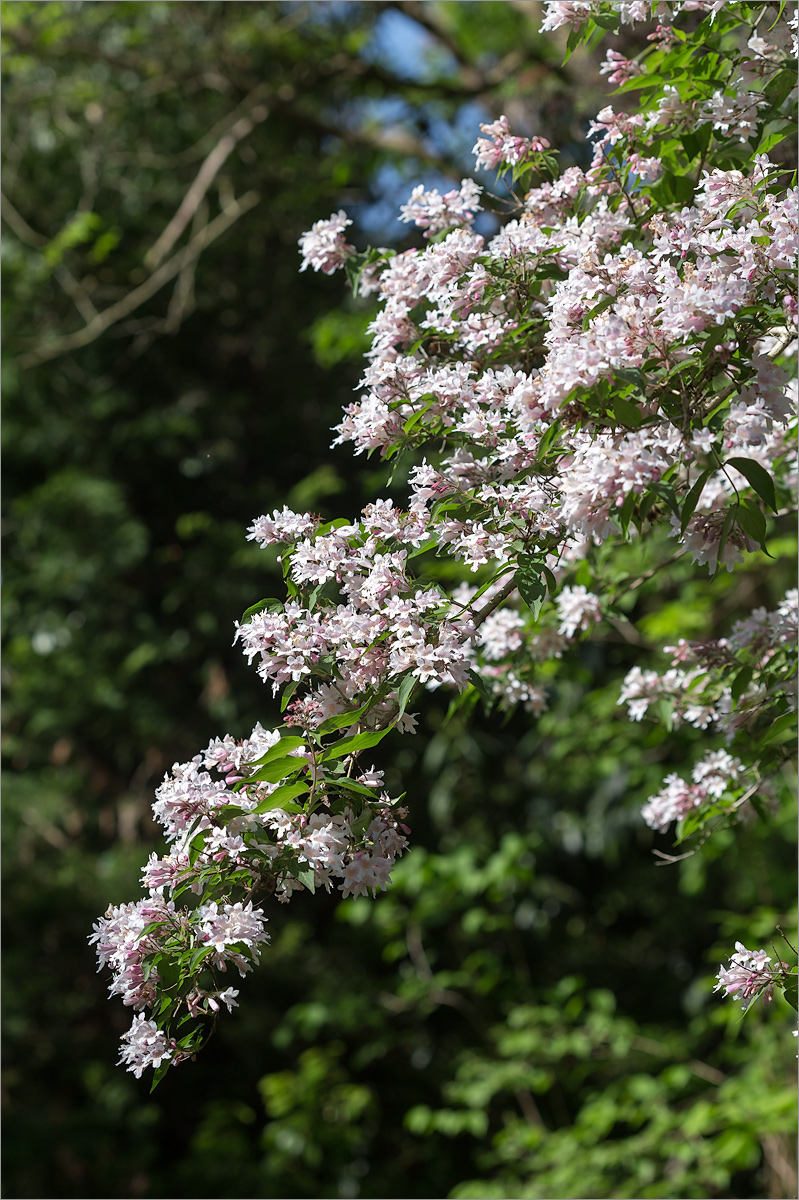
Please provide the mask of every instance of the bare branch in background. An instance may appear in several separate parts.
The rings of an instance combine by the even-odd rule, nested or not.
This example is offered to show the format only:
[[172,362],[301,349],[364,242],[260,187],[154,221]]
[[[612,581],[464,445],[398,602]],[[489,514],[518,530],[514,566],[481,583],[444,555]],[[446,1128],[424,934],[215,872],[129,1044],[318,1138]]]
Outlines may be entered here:
[[[80,283],[62,262],[53,269],[54,277],[64,291],[73,301],[80,314],[87,323],[99,315],[89,295]],[[32,229],[14,207],[4,194],[0,194],[1,216],[22,242],[40,250],[48,244],[47,238]]]
[[[164,328],[167,333],[174,333],[194,308],[194,283],[196,272],[197,258],[196,256],[185,262],[180,271],[169,305]],[[191,235],[192,243],[208,225],[208,205],[204,201],[199,207],[193,219]]]
[[20,368],[24,369],[55,358],[91,343],[109,328],[123,319],[158,292],[162,287],[198,258],[204,249],[223,234],[243,215],[259,203],[261,197],[256,191],[249,191],[238,200],[233,201],[184,248],[165,263],[144,282],[121,300],[101,312],[82,329],[29,351],[17,360]]
[[[159,266],[179,238],[199,207],[216,175],[237,144],[251,132],[255,126],[265,120],[270,111],[264,104],[255,103],[250,113],[239,118],[226,134],[222,136],[207,156],[174,216],[144,258],[145,266],[151,270]],[[263,96],[264,89],[260,86],[247,100],[257,101],[256,91]]]

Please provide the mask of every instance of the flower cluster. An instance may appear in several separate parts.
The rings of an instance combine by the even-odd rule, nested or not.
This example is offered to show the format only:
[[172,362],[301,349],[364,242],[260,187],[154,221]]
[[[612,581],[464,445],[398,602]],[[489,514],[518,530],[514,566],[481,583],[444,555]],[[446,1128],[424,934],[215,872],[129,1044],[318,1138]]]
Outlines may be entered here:
[[469,178],[462,180],[460,190],[452,190],[442,195],[436,190],[425,190],[421,184],[414,188],[408,202],[400,207],[400,220],[407,223],[412,223],[425,231],[425,238],[442,231],[469,224],[473,221],[475,214],[482,208],[479,198],[482,188]]
[[670,720],[676,725],[685,723],[704,730],[714,724],[731,739],[739,730],[752,727],[761,715],[767,692],[770,706],[780,696],[788,709],[796,709],[796,675],[794,658],[799,620],[799,594],[792,588],[774,612],[759,607],[749,617],[735,623],[729,637],[693,644],[681,638],[676,647],[665,647],[674,664],[665,673],[633,667],[623,681],[619,704],[627,703],[630,720],[639,721],[654,707],[667,702]]
[[[150,894],[139,902],[111,907],[95,925],[90,941],[96,943],[99,968],[112,968],[111,993],[138,1012],[157,1004],[164,965],[189,954],[194,970],[171,999],[171,1015],[179,1025],[217,1016],[223,1004],[230,1012],[237,1003],[238,992],[218,979],[232,964],[243,977],[257,961],[268,939],[263,911],[250,900],[226,901],[225,894],[233,884],[252,892],[264,889],[287,901],[294,891],[338,884],[343,896],[372,894],[386,887],[395,858],[407,847],[405,809],[391,805],[378,771],[337,780],[334,772],[304,753],[301,738],[284,738],[257,725],[250,738],[239,742],[228,736],[215,740],[190,763],[176,764],[156,792],[153,810],[172,846],[168,855],[150,857],[141,879]],[[154,1023],[138,1016],[123,1040],[122,1061],[139,1076],[144,1067],[180,1061],[197,1048],[199,1035],[194,1027],[180,1038],[156,1036]],[[201,896],[208,892],[220,898],[180,909],[175,902],[184,894]],[[293,803],[296,797],[315,789],[317,812]]]
[[[327,521],[285,508],[254,520],[247,537],[278,552],[288,596],[252,607],[236,628],[236,641],[281,703],[284,727],[215,739],[190,762],[176,765],[158,789],[153,809],[170,845],[168,854],[151,856],[142,876],[146,899],[110,908],[93,933],[100,964],[112,970],[111,991],[137,1012],[120,1058],[138,1076],[149,1065],[159,1072],[195,1053],[221,1009],[235,1007],[238,993],[220,978],[232,966],[245,976],[268,940],[264,910],[253,899],[333,887],[344,896],[378,894],[407,843],[406,809],[383,790],[382,774],[359,759],[392,731],[412,734],[418,718],[408,708],[419,689],[449,688],[539,716],[547,707],[556,661],[607,617],[617,622],[620,577],[603,582],[594,567],[610,543],[635,539],[659,570],[668,555],[729,570],[767,543],[767,514],[783,504],[796,477],[795,421],[787,354],[796,341],[797,198],[783,189],[781,169],[761,152],[741,171],[727,144],[755,133],[778,104],[740,78],[763,80],[783,68],[784,53],[755,40],[717,92],[697,94],[676,67],[631,115],[605,106],[591,126],[593,165],[559,172],[546,139],[514,136],[505,116],[483,127],[474,149],[477,167],[503,170],[529,185],[511,218],[489,239],[472,229],[482,190],[468,178],[447,194],[417,186],[400,216],[425,234],[419,247],[357,254],[344,238],[350,220],[342,210],[301,237],[302,267],[329,274],[348,263],[377,299],[366,369],[333,443],[388,459],[405,455],[407,503],[377,498],[354,520]],[[669,721],[758,739],[774,720],[780,734],[795,705],[796,592],[771,613],[759,608],[724,640],[675,646],[665,674],[637,665],[624,680],[621,699],[633,720],[667,710]],[[760,757],[712,749],[693,767],[690,782],[673,773],[643,811],[652,829],[735,809],[778,741]],[[650,18],[650,3],[548,3],[545,30],[614,14],[623,24]],[[625,87],[647,68],[610,51],[605,70]],[[644,52],[666,59],[682,41],[664,24]],[[721,4],[688,0],[668,7],[726,21]],[[681,136],[699,123],[721,147],[718,156]],[[447,559],[445,572],[424,567],[434,557]]]
[[304,271],[309,265],[315,270],[330,274],[342,266],[355,251],[353,247],[346,242],[344,231],[352,222],[343,210],[326,219],[318,221],[299,239],[303,260],[300,270]]
[[692,782],[688,783],[675,773],[667,776],[660,792],[649,798],[642,810],[643,819],[649,827],[664,832],[673,821],[679,821],[695,809],[711,801],[721,798],[730,786],[738,781],[742,773],[742,763],[724,750],[708,752],[702,760],[696,764],[692,772]]
[[789,968],[787,963],[781,962],[775,966],[771,966],[772,959],[764,950],[750,951],[741,942],[735,942],[735,951],[730,958],[729,968],[722,966],[718,971],[715,991],[723,990],[726,995],[741,999],[744,1010],[756,999],[762,998],[764,1005],[769,1004],[773,997],[775,983],[784,985]]
[[539,155],[550,147],[549,141],[542,137],[525,138],[511,134],[507,118],[503,114],[498,120],[480,125],[481,132],[486,136],[478,139],[473,149],[477,167],[493,170],[503,167],[515,167],[536,162]]
[[553,31],[567,24],[575,30],[596,16],[615,16],[621,25],[652,20],[654,8],[660,20],[667,14],[675,18],[682,12],[698,12],[709,15],[711,21],[728,0],[671,0],[668,5],[661,3],[653,5],[650,0],[613,0],[612,4],[604,0],[545,0],[545,16],[540,31]]

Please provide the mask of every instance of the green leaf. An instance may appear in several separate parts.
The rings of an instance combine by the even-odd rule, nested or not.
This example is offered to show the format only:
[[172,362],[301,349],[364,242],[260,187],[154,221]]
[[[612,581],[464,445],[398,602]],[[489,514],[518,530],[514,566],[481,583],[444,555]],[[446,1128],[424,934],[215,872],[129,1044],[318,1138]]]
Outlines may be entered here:
[[680,511],[673,485],[662,481],[649,485],[648,492],[652,493],[667,504],[676,517],[680,518]]
[[253,761],[252,765],[260,766],[287,756],[292,751],[297,749],[305,744],[306,739],[293,735],[283,737],[262,756],[258,759]]
[[753,676],[754,672],[753,667],[745,667],[737,673],[731,687],[731,696],[734,706],[748,686]]
[[281,786],[262,801],[252,810],[253,814],[259,815],[277,808],[283,809],[287,803],[309,790],[308,782],[298,782]]
[[626,495],[620,508],[616,509],[614,515],[618,521],[622,532],[626,535],[632,515],[637,499],[637,495],[634,491],[630,491]]
[[159,954],[154,954],[145,958],[142,963],[142,972],[144,980],[148,980],[153,970],[162,956]]
[[274,612],[282,611],[283,605],[279,599],[271,597],[263,599],[246,609],[241,618],[242,623],[246,622],[253,616],[262,611],[267,610]]
[[618,396],[613,398],[611,406],[615,417],[618,421],[624,425],[635,429],[639,428],[643,421],[643,415],[637,405],[626,399]]
[[172,958],[165,954],[160,961],[158,965],[159,980],[161,988],[165,990],[173,987],[179,982],[180,976],[180,971],[178,965]]
[[592,320],[610,307],[617,299],[616,295],[606,295],[582,318],[582,331],[586,333]]
[[797,714],[794,712],[788,712],[783,714],[775,720],[771,727],[760,740],[760,744],[764,746],[777,741],[786,740],[784,735],[787,733],[792,735],[797,722]]
[[764,501],[773,511],[777,512],[777,502],[775,486],[771,477],[768,473],[760,464],[753,460],[740,457],[734,457],[726,460],[726,465],[731,466],[743,474],[751,486]]
[[408,417],[403,426],[404,433],[410,433],[413,428],[421,421],[424,416],[435,404],[439,402],[436,397]]
[[196,969],[201,960],[209,955],[212,951],[212,947],[203,945],[195,948],[191,953],[188,965],[188,971],[190,975],[196,974]]
[[310,865],[300,865],[297,869],[292,872],[297,879],[313,894],[315,893],[314,871]]
[[475,690],[482,698],[488,708],[494,707],[495,698],[488,688],[484,679],[473,669],[469,669],[468,676],[471,683]]
[[293,680],[287,684],[282,693],[281,698],[280,709],[281,713],[285,712],[295,691],[296,691],[299,685],[299,681]]
[[378,798],[379,793],[379,789],[371,788],[364,784],[359,783],[344,775],[325,779],[325,786],[328,792],[339,790],[347,791],[374,800]]
[[309,594],[307,606],[309,612],[314,610],[316,603],[325,585],[325,581],[317,584]]
[[767,154],[771,150],[789,137],[795,140],[796,134],[796,123],[792,122],[786,122],[777,129],[767,134],[757,146],[755,153],[760,154]]
[[397,720],[404,714],[409,699],[414,689],[418,682],[417,678],[409,672],[402,680],[399,686],[397,696],[399,706]]
[[700,148],[698,139],[694,133],[686,133],[681,136],[682,144],[688,158],[690,160],[698,156],[700,152]]
[[343,757],[378,744],[393,729],[393,725],[382,730],[368,731],[344,738],[325,750],[320,759],[321,762],[325,762]]
[[690,520],[693,515],[706,482],[712,472],[711,469],[706,469],[699,477],[692,486],[687,495],[683,505],[680,528],[681,534],[684,534]]
[[368,700],[356,709],[329,717],[318,726],[315,732],[320,735],[325,735],[354,724],[370,705],[371,700]]
[[555,420],[548,427],[541,438],[537,450],[537,457],[539,461],[543,461],[555,442],[562,428],[560,420]]
[[320,537],[336,530],[344,526],[352,524],[347,518],[335,518],[319,525],[316,531],[316,537]]
[[573,52],[580,43],[582,39],[580,29],[572,27],[568,35],[567,42],[567,50],[564,60],[564,64],[569,60]]
[[294,774],[301,770],[307,770],[308,762],[303,758],[292,757],[292,758],[282,757],[272,762],[268,763],[246,779],[235,785],[236,790],[254,782],[277,782],[289,775]]
[[761,549],[766,550],[765,543],[767,530],[765,516],[757,505],[750,502],[745,501],[737,507],[736,522],[743,531],[760,545]]
[[171,1060],[168,1060],[161,1063],[155,1070],[150,1090],[150,1095],[153,1092],[163,1079],[171,1064]]
[[543,563],[538,559],[528,556],[519,556],[515,579],[519,593],[532,612],[534,619],[538,618],[546,593],[546,585],[543,578]]
[[799,1001],[797,995],[797,976],[791,976],[783,986],[783,993],[786,1000],[791,1007],[795,1010],[799,1010]]

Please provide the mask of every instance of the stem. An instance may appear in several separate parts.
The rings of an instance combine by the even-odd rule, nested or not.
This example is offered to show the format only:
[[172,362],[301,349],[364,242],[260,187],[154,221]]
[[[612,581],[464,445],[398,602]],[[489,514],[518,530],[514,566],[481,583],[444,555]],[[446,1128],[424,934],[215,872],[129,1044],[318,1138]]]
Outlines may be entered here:
[[776,928],[779,933],[789,946],[793,953],[799,955],[799,951],[791,944],[787,937],[784,933],[780,925],[777,925]]
[[475,614],[473,623],[476,630],[487,618],[512,592],[516,588],[515,574],[513,574],[497,595]]
[[[739,386],[737,382],[711,397],[710,404],[697,414],[702,417],[712,408],[718,407],[721,403],[737,391]],[[772,349],[767,352],[765,357],[773,360],[780,356],[785,349],[796,339],[796,335],[792,330],[788,330]]]

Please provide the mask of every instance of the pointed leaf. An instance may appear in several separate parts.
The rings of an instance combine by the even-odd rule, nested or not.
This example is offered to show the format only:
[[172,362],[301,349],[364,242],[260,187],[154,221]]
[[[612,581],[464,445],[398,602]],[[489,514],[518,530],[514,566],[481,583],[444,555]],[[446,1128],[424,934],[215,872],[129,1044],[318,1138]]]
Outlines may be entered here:
[[344,738],[325,750],[319,761],[324,762],[343,757],[378,744],[392,729],[394,725],[382,730],[368,731]]
[[282,610],[283,604],[279,599],[271,597],[263,599],[246,609],[241,619],[243,623],[247,622],[252,616],[262,611],[267,610],[276,612]]
[[295,757],[282,757],[273,762],[268,763],[246,779],[235,785],[236,790],[255,782],[263,782],[274,783],[301,770],[305,771],[308,767],[307,760]]
[[325,780],[325,789],[330,793],[336,790],[342,790],[356,794],[360,796],[367,797],[373,800],[378,798],[380,789],[368,786],[354,781],[346,776],[339,776]]
[[650,485],[648,491],[656,496],[667,504],[676,517],[680,518],[680,512],[674,489],[672,485],[661,480],[662,481]]
[[398,689],[397,695],[399,707],[397,720],[404,714],[408,701],[414,689],[418,682],[417,678],[410,672],[402,679]]
[[539,461],[544,459],[556,440],[562,428],[559,420],[555,420],[549,426],[544,433],[539,443],[537,450],[537,457]]
[[698,478],[692,486],[687,495],[683,505],[680,529],[681,535],[684,534],[687,527],[696,508],[705,484],[711,473],[711,469],[706,469]]
[[285,808],[286,804],[309,790],[308,782],[297,782],[292,784],[287,784],[278,788],[258,804],[252,813],[259,815],[277,808]]
[[308,865],[300,865],[293,873],[296,878],[314,895],[315,892],[314,869]]
[[765,516],[757,505],[745,502],[738,506],[736,517],[736,522],[745,533],[759,544],[761,548],[765,550],[765,545],[767,529]]
[[305,739],[295,735],[283,737],[269,749],[266,753],[251,764],[258,766],[266,764],[280,758],[286,757],[291,751],[305,745]]
[[793,731],[797,721],[797,714],[794,712],[788,712],[783,714],[775,720],[771,727],[765,734],[761,740],[761,745],[766,745],[776,741],[785,740],[786,733],[793,737]]
[[315,732],[320,735],[325,735],[354,724],[370,705],[371,701],[369,699],[356,709],[329,717],[316,728]]
[[737,673],[731,687],[731,696],[734,706],[749,685],[754,673],[752,667],[745,667]]
[[535,619],[537,619],[546,594],[546,585],[543,578],[543,563],[539,560],[525,556],[519,556],[516,577],[517,588],[522,598],[531,610]]
[[493,707],[495,699],[489,690],[484,679],[474,669],[470,669],[468,673],[469,678],[472,685],[476,691],[482,698],[488,708]]
[[634,429],[638,429],[643,421],[643,415],[637,405],[628,400],[621,397],[615,397],[612,401],[612,409],[615,417],[621,424]]
[[152,1083],[150,1089],[150,1095],[160,1083],[164,1077],[171,1064],[171,1060],[163,1061],[155,1070]]
[[776,512],[777,508],[776,492],[773,480],[766,470],[756,461],[740,457],[734,457],[726,460],[726,464],[733,467],[745,476],[750,485],[771,509]]

